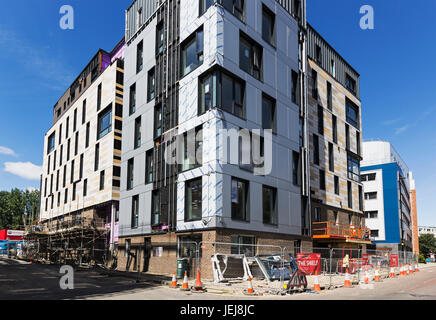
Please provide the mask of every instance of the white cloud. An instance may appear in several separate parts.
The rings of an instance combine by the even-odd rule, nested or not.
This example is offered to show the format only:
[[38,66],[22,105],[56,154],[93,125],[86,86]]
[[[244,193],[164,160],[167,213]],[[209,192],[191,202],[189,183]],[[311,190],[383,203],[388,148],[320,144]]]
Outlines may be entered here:
[[28,180],[39,180],[42,172],[42,166],[38,166],[33,164],[30,162],[6,162],[5,165],[4,171],[8,172],[15,175]]
[[0,154],[14,156],[16,156],[15,152],[11,149],[6,147],[0,146]]
[[33,187],[27,187],[26,190],[27,191],[31,193],[31,192],[39,190]]

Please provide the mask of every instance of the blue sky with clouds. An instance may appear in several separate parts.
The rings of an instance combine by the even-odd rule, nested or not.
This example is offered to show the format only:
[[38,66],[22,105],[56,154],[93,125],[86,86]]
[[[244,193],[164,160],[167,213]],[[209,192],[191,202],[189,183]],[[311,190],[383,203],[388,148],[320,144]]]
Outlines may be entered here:
[[[419,224],[436,225],[436,216],[434,191],[436,148],[435,127],[436,119],[436,81],[433,74],[436,69],[435,49],[436,45],[435,21],[436,1],[432,0],[415,1],[412,6],[407,0],[308,0],[308,20],[323,36],[361,75],[361,92],[364,139],[383,139],[391,142],[414,173],[417,185]],[[8,9],[0,11],[0,69],[2,73],[0,80],[0,108],[2,112],[0,119],[0,189],[39,187],[39,171],[42,161],[44,133],[50,128],[52,109],[57,100],[99,48],[110,50],[122,38],[124,30],[124,10],[130,5],[131,0],[106,1],[102,0],[85,1],[81,0],[39,0],[41,1],[8,2]],[[64,3],[73,6],[75,13],[75,30],[62,31],[59,26],[59,10]],[[366,4],[373,5],[375,12],[375,30],[361,30],[359,26],[359,8]]]

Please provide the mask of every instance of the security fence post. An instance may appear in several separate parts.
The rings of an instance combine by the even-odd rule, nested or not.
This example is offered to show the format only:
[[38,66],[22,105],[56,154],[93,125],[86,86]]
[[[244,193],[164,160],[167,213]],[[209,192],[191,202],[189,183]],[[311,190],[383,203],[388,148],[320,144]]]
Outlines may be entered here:
[[332,269],[333,251],[333,250],[331,247],[329,250],[329,287],[333,286],[332,285],[332,278],[333,274]]

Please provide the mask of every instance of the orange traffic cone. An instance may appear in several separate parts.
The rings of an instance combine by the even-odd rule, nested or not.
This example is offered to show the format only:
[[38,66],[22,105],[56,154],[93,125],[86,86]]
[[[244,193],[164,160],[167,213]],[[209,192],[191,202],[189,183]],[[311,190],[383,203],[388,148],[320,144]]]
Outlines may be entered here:
[[399,272],[400,277],[404,276],[404,272],[403,265],[401,265],[400,268],[400,274]]
[[318,273],[316,273],[315,276],[314,282],[314,286],[313,291],[316,292],[321,292],[320,284],[319,282]]
[[200,272],[199,268],[198,267],[196,275],[196,280],[195,285],[194,287],[195,291],[199,292],[203,292],[204,290],[203,291],[203,286],[201,281]]
[[417,263],[415,265],[415,272],[419,272],[419,267]]
[[409,274],[413,274],[414,272],[414,270],[411,264],[409,264]]
[[345,288],[350,288],[352,287],[350,277],[348,270],[348,268],[346,271],[344,285]]
[[252,284],[252,280],[251,277],[249,277],[248,282],[248,288],[246,294],[250,295],[254,295],[255,294],[254,291]]
[[365,272],[364,282],[365,284],[369,284],[369,278],[368,271]]
[[395,270],[392,266],[391,269],[390,274],[390,278],[395,278],[396,276]]
[[376,267],[375,270],[374,281],[377,282],[381,282],[380,273],[379,275],[378,267]]
[[189,291],[188,279],[187,272],[185,272],[183,284],[181,290],[184,291]]
[[176,273],[174,271],[172,279],[171,288],[174,288],[172,289],[178,288],[176,277]]

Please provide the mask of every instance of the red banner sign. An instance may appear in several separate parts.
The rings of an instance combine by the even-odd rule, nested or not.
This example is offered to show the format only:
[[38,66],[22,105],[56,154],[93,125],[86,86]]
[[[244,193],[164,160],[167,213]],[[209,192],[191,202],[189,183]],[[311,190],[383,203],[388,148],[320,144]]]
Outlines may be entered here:
[[299,253],[301,254],[297,254],[297,261],[300,271],[301,271],[307,275],[315,274],[320,274],[321,272],[321,254],[309,254]]
[[391,254],[390,261],[390,266],[393,267],[398,267],[399,265],[399,258],[398,254]]

